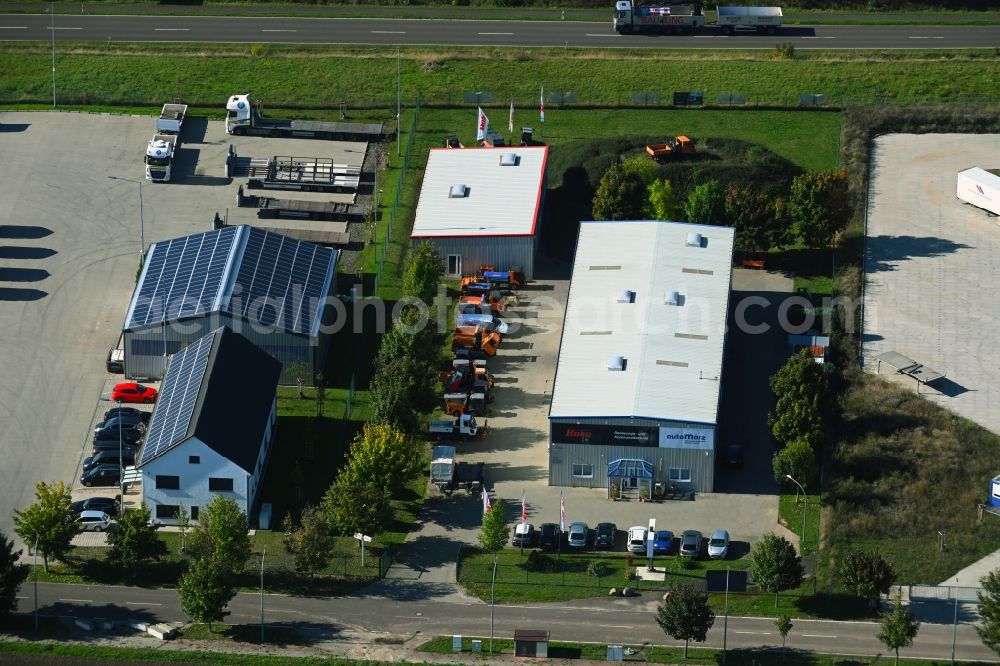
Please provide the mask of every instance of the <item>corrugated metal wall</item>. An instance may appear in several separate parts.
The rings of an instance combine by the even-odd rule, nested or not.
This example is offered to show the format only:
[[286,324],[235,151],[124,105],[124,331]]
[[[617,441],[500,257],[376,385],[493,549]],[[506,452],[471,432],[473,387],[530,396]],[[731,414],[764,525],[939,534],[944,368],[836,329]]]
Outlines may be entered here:
[[[678,488],[694,490],[700,492],[713,492],[715,456],[713,451],[669,448],[643,447],[605,446],[585,444],[552,444],[549,448],[549,485],[560,486],[608,488],[608,465],[618,459],[638,459],[652,463],[654,467],[654,482],[670,483],[668,476],[670,468],[691,469],[691,483],[674,483]],[[593,478],[573,478],[573,465],[593,465]]]
[[[209,317],[198,318],[169,325],[124,332],[125,367],[127,378],[154,380],[162,379],[165,369],[165,358],[171,355],[219,327],[228,326],[284,364],[279,382],[283,385],[294,385],[300,377],[306,385],[312,385],[315,373],[321,369],[313,365],[323,357],[310,342],[310,338],[253,326],[241,319],[235,319],[227,314],[216,314]],[[328,344],[328,339],[320,339]]]
[[456,254],[462,256],[462,272],[466,275],[475,274],[480,265],[492,265],[501,270],[517,266],[521,267],[527,279],[533,279],[534,259],[537,242],[536,236],[514,236],[506,237],[492,236],[488,237],[425,238],[413,239],[413,248],[425,241],[431,241],[439,250],[443,260],[447,261],[447,255]]

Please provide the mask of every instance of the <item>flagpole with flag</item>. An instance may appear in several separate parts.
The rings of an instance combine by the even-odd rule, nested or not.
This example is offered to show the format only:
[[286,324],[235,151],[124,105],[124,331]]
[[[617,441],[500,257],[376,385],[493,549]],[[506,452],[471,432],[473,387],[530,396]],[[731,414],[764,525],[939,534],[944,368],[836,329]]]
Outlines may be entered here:
[[514,131],[514,101],[513,96],[511,99],[509,112],[508,125],[508,130],[511,135]]
[[477,141],[481,141],[485,138],[489,128],[489,119],[480,107],[477,107],[478,114],[477,121]]
[[561,549],[562,534],[565,530],[565,506],[563,492],[560,490],[560,515],[559,522],[560,532],[557,541],[557,557],[558,559]]
[[[525,491],[522,491],[521,516],[521,524],[524,525],[527,523],[527,507]],[[523,540],[522,538],[520,550],[520,553],[523,554]]]
[[483,512],[484,514],[492,510],[491,502],[488,494],[485,488],[482,491]]
[[[544,86],[541,86],[540,99],[540,122],[543,126],[545,119],[544,100]],[[541,127],[539,132],[541,135]]]

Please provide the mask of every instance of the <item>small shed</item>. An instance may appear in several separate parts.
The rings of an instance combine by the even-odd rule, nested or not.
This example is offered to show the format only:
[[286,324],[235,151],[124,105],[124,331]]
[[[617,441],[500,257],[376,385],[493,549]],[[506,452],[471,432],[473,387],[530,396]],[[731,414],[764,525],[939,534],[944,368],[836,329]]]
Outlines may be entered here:
[[988,501],[989,506],[993,507],[1000,508],[1000,476],[995,476],[990,483],[990,489]]
[[515,656],[520,657],[525,657],[548,658],[548,646],[550,634],[549,630],[534,630],[518,629],[514,631],[515,652]]

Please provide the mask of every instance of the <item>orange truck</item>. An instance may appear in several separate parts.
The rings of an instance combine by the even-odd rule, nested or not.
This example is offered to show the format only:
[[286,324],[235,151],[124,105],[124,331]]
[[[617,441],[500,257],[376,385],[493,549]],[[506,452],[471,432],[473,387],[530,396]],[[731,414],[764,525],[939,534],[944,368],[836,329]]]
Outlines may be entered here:
[[481,352],[487,356],[495,356],[500,343],[500,338],[497,333],[483,330],[478,327],[456,327],[453,333],[453,350],[468,350],[472,352]]
[[673,159],[693,156],[695,153],[694,142],[686,136],[668,137],[664,143],[660,144],[647,145],[646,150],[650,157],[657,162],[664,162]]
[[505,309],[505,300],[499,291],[494,290],[490,292],[476,295],[472,294],[460,296],[458,301],[461,309],[467,305],[474,306],[478,306],[478,311],[485,313],[487,306],[493,314],[497,314],[501,312]]

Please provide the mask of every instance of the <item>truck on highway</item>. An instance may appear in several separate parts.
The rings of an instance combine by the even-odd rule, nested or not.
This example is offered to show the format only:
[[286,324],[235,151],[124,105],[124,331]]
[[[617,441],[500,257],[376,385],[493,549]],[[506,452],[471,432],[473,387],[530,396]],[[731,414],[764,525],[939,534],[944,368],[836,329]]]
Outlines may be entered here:
[[781,7],[748,7],[740,6],[730,7],[718,6],[716,23],[726,35],[739,31],[749,31],[773,35],[780,31],[783,23],[783,15]]
[[639,4],[629,0],[618,0],[615,5],[615,14],[613,20],[613,26],[617,33],[629,34],[635,32],[658,33],[689,33],[705,26],[706,21],[700,0],[675,3],[667,1]]
[[[642,3],[631,0],[617,0],[612,26],[619,33],[668,33],[679,34],[699,31],[708,25],[705,17],[702,0],[680,0],[676,3],[669,0],[648,0]],[[724,34],[747,31],[774,35],[782,28],[783,14],[780,7],[717,6],[716,22],[709,27],[718,28]]]
[[171,178],[172,165],[181,143],[180,137],[188,106],[184,104],[170,103],[163,105],[160,116],[155,120],[155,135],[148,143],[144,161],[145,165],[145,179],[155,182],[168,182]]
[[276,156],[266,160],[252,160],[248,168],[248,187],[252,189],[270,189],[318,192],[355,192],[359,187],[361,170],[360,166],[334,163],[330,158],[318,158],[282,157]]
[[276,137],[310,138],[327,140],[372,142],[381,140],[384,133],[384,124],[368,124],[276,119],[265,118],[250,93],[230,96],[226,106],[227,113],[225,127],[227,133]]

